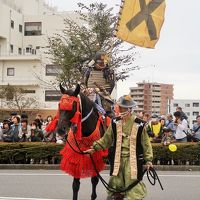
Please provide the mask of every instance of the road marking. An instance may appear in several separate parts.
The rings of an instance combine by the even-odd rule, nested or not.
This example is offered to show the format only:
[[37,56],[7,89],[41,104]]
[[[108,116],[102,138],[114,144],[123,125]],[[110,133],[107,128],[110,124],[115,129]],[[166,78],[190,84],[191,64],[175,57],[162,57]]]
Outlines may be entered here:
[[[35,174],[37,173],[33,174],[35,173],[31,174],[27,173],[28,174],[14,173],[0,173],[0,176],[71,176],[67,174]],[[109,176],[109,174],[101,174],[101,176]]]
[[[50,173],[46,174],[45,172],[45,174],[41,173],[40,175],[40,173],[36,174],[37,173],[30,173],[32,174],[28,173],[26,174],[16,173],[0,173],[0,176],[70,176],[71,178],[71,175],[65,174],[48,174]],[[108,177],[111,175],[107,174],[101,174],[101,176],[105,176]]]
[[69,199],[51,199],[37,198],[31,198],[17,197],[0,197],[0,200],[71,200]]
[[36,173],[28,174],[14,173],[0,173],[0,176],[67,176],[65,175],[70,176],[67,174],[34,174]]
[[178,177],[191,178],[200,178],[200,175],[160,175],[158,174],[159,177]]
[[[0,176],[71,176],[67,174],[61,174],[63,173],[58,174],[40,173],[42,174],[38,173],[37,174],[35,173],[30,173],[32,174],[28,173],[26,174],[18,173],[0,173]],[[158,174],[160,178],[161,177],[179,177],[194,178],[200,178],[200,174],[198,175],[183,175],[185,174],[180,175],[170,174],[172,175],[168,174],[169,175],[162,174]],[[101,174],[101,176],[109,177],[111,175],[107,174]]]

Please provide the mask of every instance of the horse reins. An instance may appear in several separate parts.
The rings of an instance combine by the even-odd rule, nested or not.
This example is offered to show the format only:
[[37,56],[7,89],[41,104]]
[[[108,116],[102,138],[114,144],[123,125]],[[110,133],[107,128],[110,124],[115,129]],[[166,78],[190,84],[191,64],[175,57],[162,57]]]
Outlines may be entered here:
[[[70,143],[66,136],[66,141],[72,150],[76,153],[83,155],[89,154],[90,156],[91,161],[98,178],[100,179],[105,188],[109,191],[113,193],[123,193],[128,191],[137,185],[140,181],[138,179],[132,183],[127,187],[126,188],[118,189],[114,188],[107,183],[103,178],[98,171],[95,163],[93,158],[91,154],[83,152],[80,147],[74,133],[73,132],[74,139],[77,147],[79,151],[76,150]],[[147,173],[147,177],[149,181],[152,185],[154,185],[156,184],[156,180],[158,180],[159,183],[162,190],[163,190],[163,187],[157,174],[154,168],[150,168],[149,170],[145,169],[143,172],[142,176],[144,176],[145,173]],[[86,117],[84,117],[81,121],[81,123],[87,120],[93,111],[94,108],[93,107],[89,113],[88,113]],[[80,103],[80,108],[82,112],[82,105],[80,96],[78,96]],[[151,182],[151,177],[154,180],[152,181]]]
[[[94,108],[92,107],[92,109],[90,111],[83,119],[81,119],[81,122],[83,122],[87,120],[92,113],[93,112]],[[82,116],[82,101],[81,101],[81,98],[80,95],[78,95],[79,101],[80,102],[80,111],[81,111],[81,116]],[[82,118],[82,117],[81,118]]]
[[[72,150],[77,153],[83,155],[89,154],[91,160],[95,171],[97,175],[97,176],[101,181],[105,188],[109,191],[113,193],[124,193],[128,191],[137,185],[140,181],[138,179],[125,188],[121,189],[118,189],[114,188],[108,184],[105,180],[100,174],[97,169],[96,165],[93,158],[91,154],[83,152],[80,148],[80,147],[77,140],[75,136],[75,134],[73,134],[76,145],[79,151],[75,150],[72,146],[66,138],[66,140]],[[155,185],[156,184],[156,180],[158,180],[159,183],[162,190],[164,190],[160,180],[157,174],[157,173],[154,168],[150,168],[149,170],[145,169],[143,172],[142,176],[144,176],[145,173],[147,173],[147,178],[151,185]],[[152,177],[153,181],[151,179]]]

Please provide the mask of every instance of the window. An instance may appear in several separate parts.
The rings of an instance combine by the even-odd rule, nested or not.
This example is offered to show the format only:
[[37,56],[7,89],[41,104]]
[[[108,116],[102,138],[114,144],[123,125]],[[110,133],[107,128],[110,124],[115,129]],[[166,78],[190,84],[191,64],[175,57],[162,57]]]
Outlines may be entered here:
[[185,107],[190,107],[190,104],[186,103],[188,104],[185,104]]
[[31,47],[26,47],[26,53],[31,53],[32,49]]
[[33,94],[37,92],[34,90],[23,90],[23,93],[28,94],[26,93]]
[[15,21],[11,20],[11,28],[15,29],[14,28],[14,22]]
[[25,22],[25,36],[37,36],[42,34],[42,23],[40,22]]
[[20,54],[21,56],[22,52],[22,48],[18,48],[18,54]]
[[174,107],[178,107],[178,103],[174,103],[173,106]]
[[195,116],[199,115],[199,112],[193,112],[193,116]]
[[22,32],[23,27],[20,23],[19,25],[19,32],[23,33]]
[[160,90],[152,90],[152,92],[160,92]]
[[45,93],[45,101],[59,101],[61,97],[61,95],[60,91],[54,90],[46,90]]
[[193,107],[199,107],[199,103],[193,103]]
[[160,106],[152,106],[152,108],[160,108]]
[[60,67],[56,65],[51,64],[47,64],[49,65],[46,65],[46,76],[54,76],[58,75],[59,71],[60,71]]
[[7,76],[14,76],[15,74],[15,69],[13,68],[7,68]]
[[36,55],[40,49],[40,46],[36,46]]
[[34,56],[36,54],[36,50],[34,49],[32,49],[31,52]]
[[152,96],[152,98],[160,98],[160,96]]
[[14,49],[12,44],[10,44],[10,53],[13,53]]

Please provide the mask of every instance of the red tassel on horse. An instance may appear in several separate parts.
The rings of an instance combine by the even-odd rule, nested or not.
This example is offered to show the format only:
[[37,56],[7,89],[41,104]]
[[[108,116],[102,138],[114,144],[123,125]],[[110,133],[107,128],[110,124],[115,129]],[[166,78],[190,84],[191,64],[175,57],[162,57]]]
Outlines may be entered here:
[[82,138],[82,131],[81,126],[82,128],[81,123],[81,113],[78,111],[76,111],[75,115],[73,117],[70,121],[71,123],[77,125],[77,129],[76,133],[73,134],[76,134],[76,138],[77,140],[81,140]]
[[45,127],[46,132],[54,132],[56,129],[58,121],[58,118],[56,117],[47,125],[46,129]]

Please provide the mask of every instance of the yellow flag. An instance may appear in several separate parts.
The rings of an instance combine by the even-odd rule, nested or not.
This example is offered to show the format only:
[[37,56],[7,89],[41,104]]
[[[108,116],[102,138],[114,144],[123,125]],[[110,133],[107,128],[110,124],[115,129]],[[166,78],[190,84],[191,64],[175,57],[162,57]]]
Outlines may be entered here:
[[124,0],[123,6],[120,12],[120,17],[118,23],[116,36],[121,39],[130,43],[133,44],[143,47],[152,48],[154,48],[158,40],[160,35],[160,31],[164,21],[165,6],[165,0]]

